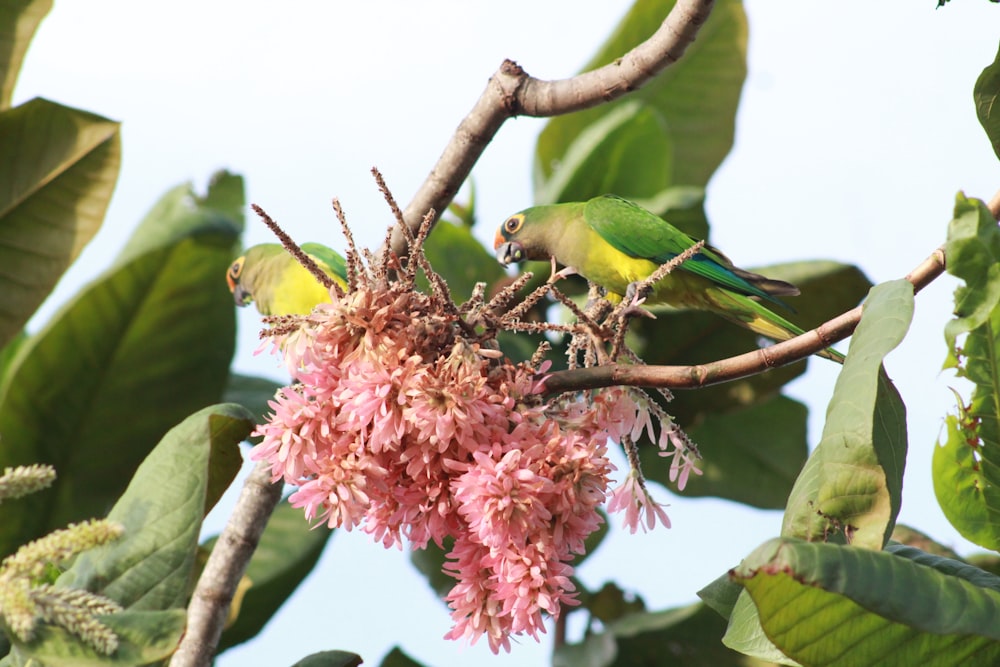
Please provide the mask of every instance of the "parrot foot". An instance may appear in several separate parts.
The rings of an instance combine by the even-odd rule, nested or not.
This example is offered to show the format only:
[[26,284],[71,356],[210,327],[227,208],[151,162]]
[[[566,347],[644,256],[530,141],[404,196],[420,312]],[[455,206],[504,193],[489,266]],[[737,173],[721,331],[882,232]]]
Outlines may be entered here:
[[645,317],[651,319],[656,319],[655,315],[649,311],[641,307],[645,301],[650,291],[648,287],[644,289],[640,289],[638,283],[633,282],[628,285],[624,298],[625,302],[631,302],[622,311],[622,318],[635,317]]

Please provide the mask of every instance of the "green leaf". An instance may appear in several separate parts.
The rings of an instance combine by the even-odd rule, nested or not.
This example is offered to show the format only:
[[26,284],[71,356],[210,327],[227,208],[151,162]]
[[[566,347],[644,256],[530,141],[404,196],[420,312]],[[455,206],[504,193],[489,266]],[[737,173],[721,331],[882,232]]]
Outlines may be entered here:
[[849,664],[860,667],[885,664],[890,655],[893,664],[994,664],[1000,657],[1000,630],[995,621],[1000,610],[1000,579],[968,565],[929,555],[905,546],[881,551],[781,538],[766,542],[746,558],[733,575],[750,593],[768,637],[787,655],[801,663],[811,665]]
[[0,347],[18,333],[101,225],[118,175],[121,149],[118,122],[37,98],[0,114],[0,183],[5,184],[0,190],[0,293],[5,294],[0,304]]
[[726,633],[723,638],[723,644],[745,655],[758,659],[784,665],[798,666],[800,664],[789,658],[776,646],[771,642],[761,625],[757,610],[752,599],[747,591],[741,587],[740,593],[731,612]]
[[737,603],[737,599],[743,590],[741,586],[732,581],[728,573],[719,577],[699,591],[697,595],[708,606],[725,619],[730,618]]
[[226,235],[242,233],[245,225],[243,209],[245,202],[243,178],[222,169],[211,176],[205,195],[198,195],[190,182],[175,187],[163,195],[141,222],[115,260],[116,265],[124,264],[145,253],[166,246],[170,246],[187,237],[215,233]]
[[242,375],[237,373],[231,373],[224,394],[224,401],[236,403],[242,405],[252,412],[259,423],[263,423],[267,415],[272,411],[268,404],[269,401],[273,400],[277,390],[284,385],[267,378]]
[[[146,665],[166,660],[176,649],[186,626],[186,613],[182,610],[163,611],[127,611],[101,617],[101,622],[112,630],[119,637],[119,646],[112,656],[101,655],[61,627],[44,624],[40,625],[35,639],[27,644],[18,643],[12,656],[20,664],[42,664],[48,667],[122,667]],[[38,662],[26,663],[30,659]]]
[[1000,49],[993,63],[985,68],[975,83],[973,94],[978,118],[986,133],[992,145],[995,154],[1000,158]]
[[0,385],[2,385],[9,369],[13,367],[16,358],[22,346],[27,342],[28,338],[27,334],[23,331],[18,334],[0,350]]
[[[995,550],[1000,548],[1000,420],[1000,271],[1000,231],[989,212],[981,202],[966,199],[960,193],[957,199],[954,219],[950,222],[946,250],[948,272],[966,281],[955,293],[955,318],[946,325],[944,333],[949,347],[945,367],[955,367],[957,376],[967,378],[975,384],[970,403],[966,406],[956,392],[957,414],[947,415],[944,440],[934,449],[933,470],[935,494],[947,518],[964,537],[984,547]],[[968,334],[960,347],[956,338]]]
[[169,431],[138,468],[127,489],[108,515],[108,519],[123,524],[125,535],[118,541],[83,553],[58,581],[57,585],[88,589],[114,599],[125,607],[136,610],[162,610],[186,605],[200,528],[210,487],[211,463],[220,450],[235,450],[254,427],[252,414],[236,404],[222,404],[200,410]]
[[746,665],[746,658],[719,643],[727,624],[713,611],[701,603],[685,607],[656,612],[634,613],[606,625],[603,631],[589,635],[584,642],[557,647],[552,664],[593,667],[676,666],[680,667]]
[[[612,103],[551,119],[543,130],[537,143],[535,167],[535,204],[585,200],[609,191],[634,199],[650,198],[671,185],[703,186],[732,147],[735,115],[745,75],[747,24],[741,2],[725,1],[717,3],[695,42],[689,46],[683,58],[636,91]],[[639,0],[584,70],[591,70],[617,59],[656,31],[674,3],[662,0]]]
[[7,0],[0,8],[0,112],[9,109],[14,88],[28,47],[41,21],[51,9],[53,0]]
[[956,344],[957,337],[985,325],[1000,302],[1000,231],[995,220],[989,210],[981,201],[967,198],[960,192],[956,196],[954,216],[948,227],[948,239],[945,246],[948,273],[964,281],[965,285],[955,291],[955,319],[949,321],[945,328],[945,339],[950,352],[944,367],[958,367]]
[[[703,475],[690,477],[684,490],[676,493],[690,497],[715,496],[766,509],[780,509],[784,507],[794,483],[808,456],[807,423],[808,411],[805,404],[780,395],[737,411],[717,415],[688,430],[688,434],[697,444],[703,456],[701,467]],[[645,476],[671,488],[675,487],[669,480],[669,463],[660,458],[658,447],[646,446],[641,448],[641,465]]]
[[796,482],[789,499],[782,527],[782,535],[818,540],[845,539],[852,544],[870,549],[880,549],[890,537],[900,506],[903,470],[906,450],[905,407],[882,368],[882,358],[899,344],[908,329],[913,310],[913,287],[907,280],[896,280],[876,286],[865,305],[861,321],[852,339],[846,363],[837,381],[821,440]]
[[292,667],[359,667],[363,662],[362,658],[356,654],[344,651],[335,650],[313,653],[312,654],[296,662]]
[[[235,312],[222,279],[238,240],[238,227],[234,222],[226,233],[214,231],[218,225],[209,219],[208,229],[193,227],[189,234],[171,245],[161,246],[116,265],[67,304],[40,333],[25,344],[0,387],[0,466],[47,462],[55,467],[59,476],[52,488],[5,505],[5,520],[0,523],[0,553],[6,554],[23,543],[73,521],[103,515],[125,487],[140,462],[169,428],[200,408],[218,402],[228,378],[235,337]],[[160,219],[161,226],[169,228],[176,220]]]
[[380,664],[380,667],[424,667],[421,663],[409,656],[398,647],[393,647],[391,651],[384,657]]
[[432,542],[428,543],[425,548],[411,551],[410,558],[412,564],[426,578],[433,591],[443,600],[455,585],[456,580],[444,572],[443,567],[447,560],[447,555],[453,544],[453,539],[449,537],[445,541],[445,548],[439,547]]
[[252,584],[245,593],[235,622],[223,632],[219,645],[219,652],[254,637],[263,627],[312,571],[333,531],[323,526],[311,529],[301,510],[283,501],[277,507],[268,522],[259,544],[252,557],[245,575]]
[[462,303],[471,296],[474,286],[478,282],[494,283],[504,277],[505,273],[502,267],[473,235],[470,227],[458,225],[442,220],[436,226],[424,245],[425,254],[435,272],[442,276],[448,285],[455,303]]

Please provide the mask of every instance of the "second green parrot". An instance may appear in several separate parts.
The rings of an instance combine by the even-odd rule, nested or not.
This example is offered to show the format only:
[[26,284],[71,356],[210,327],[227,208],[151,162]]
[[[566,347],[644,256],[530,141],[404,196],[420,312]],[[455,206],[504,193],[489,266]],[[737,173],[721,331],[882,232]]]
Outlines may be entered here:
[[[658,216],[629,201],[613,195],[604,195],[585,202],[535,206],[510,216],[497,231],[494,245],[498,259],[503,265],[528,260],[554,260],[604,288],[610,300],[619,301],[628,294],[630,286],[648,277],[659,267],[694,245],[696,241]],[[717,249],[706,244],[700,251],[654,285],[646,302],[708,310],[768,338],[786,340],[803,333],[801,329],[764,306],[758,299],[788,308],[777,296],[795,296],[800,292],[794,285],[739,269]],[[843,354],[828,348],[818,355],[843,363]]]
[[[309,314],[317,304],[330,301],[330,292],[280,244],[260,244],[248,248],[244,255],[235,260],[227,271],[226,279],[237,306],[244,306],[254,301],[260,314],[268,315]],[[318,243],[306,243],[300,247],[314,262],[344,290],[347,286],[347,269],[345,260],[339,253]]]

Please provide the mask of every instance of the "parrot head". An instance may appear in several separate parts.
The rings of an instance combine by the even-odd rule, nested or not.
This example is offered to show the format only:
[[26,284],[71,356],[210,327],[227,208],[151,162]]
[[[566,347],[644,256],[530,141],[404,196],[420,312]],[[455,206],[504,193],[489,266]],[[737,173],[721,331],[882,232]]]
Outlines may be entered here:
[[232,263],[227,271],[226,277],[227,283],[235,301],[236,305],[241,307],[249,305],[253,300],[253,295],[241,283],[241,278],[246,260],[246,256],[241,256]]
[[542,253],[533,252],[534,248],[530,243],[530,234],[520,235],[525,224],[527,211],[523,211],[509,217],[497,230],[494,241],[494,247],[498,261],[505,266],[531,259],[537,259],[545,257]]

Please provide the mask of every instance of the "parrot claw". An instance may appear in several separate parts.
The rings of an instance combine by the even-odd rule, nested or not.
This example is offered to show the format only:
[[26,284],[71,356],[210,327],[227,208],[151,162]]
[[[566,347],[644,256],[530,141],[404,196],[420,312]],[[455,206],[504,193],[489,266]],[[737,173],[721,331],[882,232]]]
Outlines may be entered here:
[[657,319],[653,313],[637,304],[631,304],[624,308],[621,314],[622,318],[637,317],[642,317],[650,319]]
[[561,279],[577,274],[576,268],[566,267],[560,270],[556,271],[556,261],[554,257],[551,259],[552,265],[552,272],[550,277],[547,282],[550,284],[554,283]]
[[645,317],[651,319],[656,319],[655,315],[649,311],[641,307],[647,297],[649,292],[648,288],[644,290],[640,290],[637,286],[638,284],[633,282],[628,285],[624,300],[631,303],[622,310],[622,318],[635,317]]

